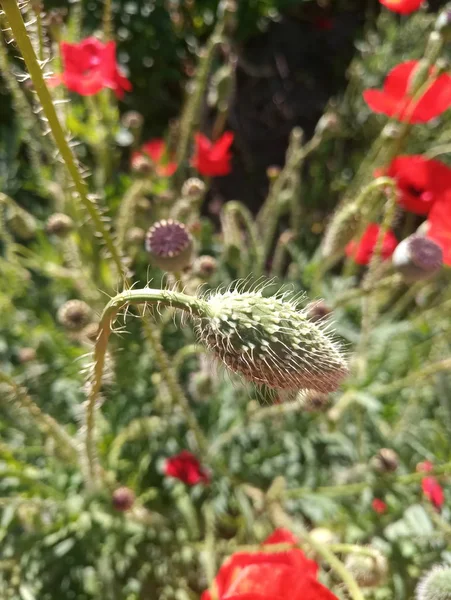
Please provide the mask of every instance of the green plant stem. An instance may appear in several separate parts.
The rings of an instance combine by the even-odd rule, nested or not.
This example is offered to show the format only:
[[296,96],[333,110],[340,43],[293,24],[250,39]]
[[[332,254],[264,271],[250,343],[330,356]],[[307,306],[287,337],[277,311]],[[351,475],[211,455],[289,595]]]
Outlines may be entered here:
[[417,386],[421,380],[431,377],[441,372],[451,370],[451,357],[431,364],[410,374],[403,378],[387,384],[382,384],[371,386],[369,393],[379,396],[387,395],[412,386]]
[[29,72],[53,136],[59,151],[68,171],[81,202],[87,211],[96,230],[101,236],[120,277],[123,273],[123,266],[119,254],[102,216],[89,196],[86,185],[79,171],[73,154],[68,144],[53,103],[27,32],[23,19],[16,0],[1,0],[1,4],[12,31],[16,43],[21,53]]
[[183,363],[190,358],[198,356],[207,353],[204,347],[197,344],[190,344],[185,346],[178,350],[174,357],[173,362],[174,370],[178,373]]
[[118,249],[121,254],[124,252],[127,232],[131,226],[133,224],[136,210],[136,203],[140,196],[147,190],[148,184],[145,180],[136,180],[125,194],[121,202],[118,213],[116,223],[117,237],[116,235]]
[[112,0],[104,0],[103,23],[103,33],[104,41],[106,42],[112,39]]
[[316,541],[301,525],[291,519],[283,510],[279,504],[274,504],[270,510],[270,516],[275,526],[285,528],[292,531],[303,541],[312,548],[320,556],[324,559],[324,560],[338,576],[342,582],[346,585],[349,595],[352,600],[364,600],[363,594],[353,576],[345,566],[330,549],[329,547]]
[[259,276],[261,273],[261,269],[263,258],[261,246],[259,242],[258,235],[254,220],[252,215],[248,208],[240,202],[236,201],[229,201],[224,206],[223,211],[225,219],[229,214],[232,219],[234,215],[238,216],[247,233],[249,249],[249,268],[254,276]]
[[[99,472],[96,454],[95,425],[96,407],[99,393],[101,389],[103,372],[105,365],[105,360],[109,338],[112,332],[113,323],[121,309],[132,305],[153,305],[177,308],[199,317],[206,316],[208,312],[208,307],[205,301],[179,292],[157,289],[146,288],[127,290],[117,295],[108,302],[102,314],[99,324],[99,333],[95,344],[93,356],[94,361],[86,409],[86,419],[85,442],[90,481],[93,486],[97,483]],[[170,367],[169,361],[161,346],[158,335],[151,326],[146,326],[146,333],[156,355],[164,377],[168,378],[166,382],[172,395],[179,398],[190,426],[192,426],[200,442],[199,429],[183,393],[179,395],[180,387]]]

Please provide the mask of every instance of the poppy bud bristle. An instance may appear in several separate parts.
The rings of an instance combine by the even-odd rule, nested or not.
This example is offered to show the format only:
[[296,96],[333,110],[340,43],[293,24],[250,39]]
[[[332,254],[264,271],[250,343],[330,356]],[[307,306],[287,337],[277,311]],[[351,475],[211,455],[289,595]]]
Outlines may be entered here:
[[417,600],[451,600],[451,567],[448,565],[437,565],[432,568],[420,582],[416,590],[416,596]]

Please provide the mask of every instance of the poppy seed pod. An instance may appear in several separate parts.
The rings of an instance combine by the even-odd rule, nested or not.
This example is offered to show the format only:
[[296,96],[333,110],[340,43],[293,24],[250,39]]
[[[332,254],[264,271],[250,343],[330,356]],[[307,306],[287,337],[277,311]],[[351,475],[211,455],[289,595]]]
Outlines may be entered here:
[[363,588],[369,588],[378,586],[385,580],[388,572],[388,566],[387,559],[383,555],[376,551],[373,552],[375,553],[371,556],[360,554],[349,554],[345,562],[346,568],[351,572],[359,586]]
[[117,489],[113,492],[112,499],[113,506],[117,511],[124,512],[129,510],[133,505],[135,500],[135,496],[134,492],[129,488],[124,486]]
[[417,600],[451,600],[451,566],[447,565],[439,566],[437,565],[430,570],[417,586],[416,595]]
[[91,309],[88,304],[80,300],[69,300],[58,309],[57,318],[60,323],[69,330],[78,331],[82,329],[90,322],[91,316]]
[[46,226],[47,233],[58,236],[62,238],[67,236],[73,229],[74,224],[72,220],[69,216],[62,213],[55,213],[48,218]]
[[406,282],[413,282],[426,279],[439,271],[443,264],[443,252],[440,246],[432,240],[417,234],[413,234],[398,244],[392,257],[393,264],[397,271],[401,273]]
[[191,235],[182,223],[170,219],[168,220],[162,220],[154,224],[148,231],[146,237],[145,246],[147,251],[150,255],[153,263],[162,269],[173,272],[182,270],[190,264],[193,250],[193,241]]
[[393,450],[389,448],[381,448],[378,452],[374,457],[372,461],[374,468],[378,471],[382,473],[388,473],[396,471],[399,465],[399,458],[397,453]]
[[206,298],[205,316],[201,319],[199,327],[200,340],[231,370],[241,374],[248,380],[258,384],[265,384],[274,389],[285,390],[311,389],[321,392],[329,392],[335,390],[348,371],[342,349],[321,323],[313,323],[305,310],[299,310],[295,300],[288,300],[285,294],[265,298],[260,290],[240,293],[237,289],[222,293],[214,292]]

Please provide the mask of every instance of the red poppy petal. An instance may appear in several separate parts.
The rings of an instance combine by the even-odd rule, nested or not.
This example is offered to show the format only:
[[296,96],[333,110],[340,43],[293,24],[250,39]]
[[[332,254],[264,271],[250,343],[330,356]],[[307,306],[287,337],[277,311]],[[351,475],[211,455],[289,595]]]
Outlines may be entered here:
[[231,132],[226,132],[213,144],[213,148],[211,154],[211,160],[219,160],[224,157],[225,157],[234,139],[234,134]]
[[451,104],[451,77],[445,74],[443,74],[431,84],[418,102],[412,114],[412,123],[425,123],[437,117],[450,108]]
[[298,540],[294,534],[290,531],[286,529],[282,528],[278,528],[269,536],[265,539],[264,544],[281,544],[285,543],[290,544],[298,544]]
[[420,7],[424,0],[380,0],[380,3],[390,10],[399,14],[409,14],[420,8]]
[[164,140],[160,138],[156,138],[147,142],[142,146],[142,150],[151,158],[154,163],[159,163],[162,158],[165,151],[165,144]]
[[69,90],[76,92],[83,96],[90,96],[96,94],[104,88],[103,80],[99,71],[92,71],[84,77],[65,71],[62,76],[63,81]]
[[410,60],[396,65],[388,74],[384,82],[383,88],[384,92],[393,97],[400,99],[404,97],[407,93],[410,77],[420,61],[414,60]]
[[169,177],[171,176],[176,172],[177,168],[177,164],[171,162],[166,165],[162,165],[158,166],[157,170],[157,174],[162,177]]
[[394,100],[384,92],[380,90],[369,89],[363,92],[363,98],[371,110],[377,113],[381,113],[391,117],[398,113],[400,106],[399,101]]
[[204,135],[200,133],[196,133],[194,137],[197,148],[199,152],[207,152],[211,150],[212,148],[212,144],[210,140]]

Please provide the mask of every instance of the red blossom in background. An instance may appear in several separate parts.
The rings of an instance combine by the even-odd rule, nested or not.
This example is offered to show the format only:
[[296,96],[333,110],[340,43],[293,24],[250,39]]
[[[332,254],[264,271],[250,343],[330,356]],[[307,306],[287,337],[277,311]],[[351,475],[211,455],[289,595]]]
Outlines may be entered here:
[[443,489],[435,477],[429,476],[423,478],[421,484],[423,492],[427,499],[439,510],[441,509],[444,503],[444,493]]
[[[376,245],[380,229],[379,224],[371,223],[366,229],[363,235],[359,241],[352,240],[347,245],[345,249],[346,255],[354,260],[358,265],[367,265],[370,261]],[[398,243],[394,233],[390,230],[388,230],[383,237],[381,255],[382,259],[385,260],[392,255]]]
[[380,3],[390,10],[397,13],[402,14],[409,14],[419,9],[422,4],[423,4],[424,0],[380,0]]
[[[287,551],[275,552],[235,553],[221,567],[215,579],[212,592],[205,590],[200,600],[337,600],[335,595],[317,581],[318,566],[314,561],[307,559],[302,551],[298,549],[292,549]],[[270,537],[265,540],[264,544],[296,544],[297,540],[289,531],[282,529],[277,529]]]
[[434,204],[428,216],[428,227],[426,236],[436,242],[442,248],[443,254],[443,261],[445,265],[451,266],[451,187],[448,192],[438,199]]
[[373,499],[372,504],[371,504],[374,511],[379,514],[382,514],[386,512],[388,507],[386,503],[381,499],[377,498]]
[[396,180],[398,189],[400,193],[399,202],[404,209],[419,215],[427,215],[436,201],[440,201],[444,196],[448,195],[451,188],[451,168],[438,160],[428,159],[421,155],[406,155],[397,157],[391,162],[388,168],[383,170],[384,174]]
[[411,60],[395,66],[386,77],[382,90],[370,89],[364,91],[363,96],[370,109],[377,113],[381,113],[391,117],[395,117],[402,122],[419,123],[425,123],[437,117],[448,109],[451,105],[451,76],[443,74],[433,81],[419,99],[414,103],[412,98],[408,93],[408,88],[411,77],[419,61]]
[[157,138],[144,143],[139,152],[132,153],[132,163],[143,156],[146,156],[150,159],[156,174],[161,177],[169,177],[173,175],[177,169],[177,164],[168,159],[167,149],[164,140],[159,138]]
[[430,461],[426,460],[421,462],[416,465],[416,471],[419,472],[430,473],[433,469],[433,463]]
[[165,475],[171,477],[179,479],[184,483],[191,486],[201,483],[209,484],[210,477],[202,467],[196,456],[187,450],[183,450],[178,454],[167,459],[165,463],[164,470]]
[[63,83],[70,90],[84,96],[91,96],[106,88],[112,89],[118,98],[123,98],[124,92],[132,90],[132,83],[121,73],[116,60],[116,44],[112,41],[105,43],[93,37],[89,37],[78,43],[61,42],[61,56],[64,69],[62,73],[53,77],[49,81],[50,85],[56,85]]
[[223,176],[231,173],[231,160],[232,156],[230,152],[230,148],[234,139],[234,134],[231,132],[225,132],[216,142],[212,142],[204,135],[199,133],[195,135],[195,139],[196,149],[195,154],[192,160],[192,166],[197,169],[201,175],[209,177]]

